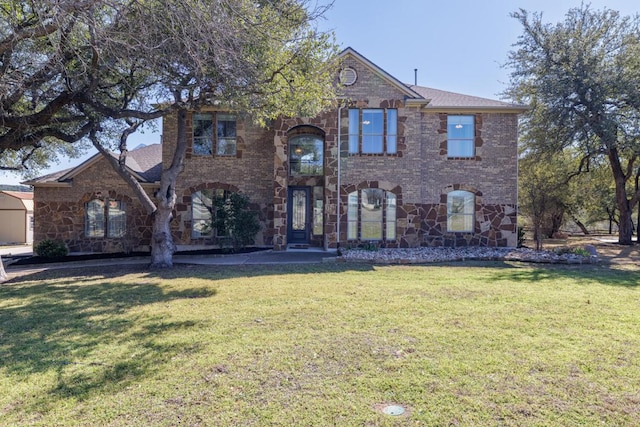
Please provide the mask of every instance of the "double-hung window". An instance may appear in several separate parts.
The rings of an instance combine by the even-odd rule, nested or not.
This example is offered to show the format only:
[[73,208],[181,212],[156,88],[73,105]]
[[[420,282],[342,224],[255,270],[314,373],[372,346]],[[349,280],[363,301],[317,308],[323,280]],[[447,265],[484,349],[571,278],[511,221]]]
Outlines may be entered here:
[[397,109],[349,109],[349,153],[354,154],[382,154],[384,153],[393,154],[397,153]]
[[[237,152],[236,117],[230,114],[216,113],[195,113],[193,116],[193,154],[201,156],[211,155],[215,152],[217,156],[235,156]],[[216,132],[214,138],[214,119],[216,124],[215,128]]]
[[103,238],[101,237],[116,238],[124,237],[126,232],[126,212],[124,203],[117,200],[107,200],[93,199],[85,204],[85,236],[90,237]]
[[475,119],[473,115],[448,115],[447,120],[447,156],[450,158],[471,158],[475,157]]

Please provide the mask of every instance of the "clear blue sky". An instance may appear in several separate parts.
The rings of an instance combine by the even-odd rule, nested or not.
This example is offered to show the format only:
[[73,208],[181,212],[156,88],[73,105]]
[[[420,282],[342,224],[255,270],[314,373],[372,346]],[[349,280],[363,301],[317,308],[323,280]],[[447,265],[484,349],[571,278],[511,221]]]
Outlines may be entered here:
[[[568,9],[580,6],[582,0],[450,0],[446,1],[422,0],[335,0],[334,5],[320,24],[322,29],[335,31],[336,40],[342,48],[351,47],[400,80],[407,83],[414,83],[414,69],[418,68],[418,85],[489,98],[499,99],[508,81],[509,70],[501,68],[522,30],[519,23],[509,15],[520,8],[533,12],[542,12],[545,22],[558,22],[563,20]],[[595,9],[607,8],[619,11],[624,15],[632,15],[640,12],[639,0],[591,0],[590,5]],[[159,134],[148,134],[131,136],[129,147],[160,142]],[[77,165],[93,153],[79,159],[65,161],[52,167],[47,173]],[[0,172],[0,182],[11,184],[19,183],[22,179],[19,175]]]

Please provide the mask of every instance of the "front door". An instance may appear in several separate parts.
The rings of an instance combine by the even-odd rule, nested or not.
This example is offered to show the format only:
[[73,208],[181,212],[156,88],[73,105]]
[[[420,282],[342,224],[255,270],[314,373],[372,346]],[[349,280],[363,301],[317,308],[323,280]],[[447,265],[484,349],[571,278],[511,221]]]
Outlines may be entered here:
[[290,244],[308,244],[309,240],[311,223],[310,194],[310,187],[289,187],[288,194],[288,233],[287,242]]

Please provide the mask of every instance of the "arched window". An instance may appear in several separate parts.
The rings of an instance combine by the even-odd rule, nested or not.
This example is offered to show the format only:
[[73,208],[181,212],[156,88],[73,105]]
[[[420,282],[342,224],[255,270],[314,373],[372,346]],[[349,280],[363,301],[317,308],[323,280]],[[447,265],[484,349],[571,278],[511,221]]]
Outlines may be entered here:
[[380,240],[395,240],[396,236],[396,212],[397,198],[395,194],[379,189],[362,189],[362,190],[350,193],[348,196],[347,225],[347,238],[350,240],[367,240],[371,241]]
[[228,235],[227,231],[221,228],[214,226],[214,222],[216,205],[228,199],[230,192],[222,189],[206,189],[196,192],[191,195],[192,223],[192,227],[191,238],[203,238],[215,236],[222,237]]
[[455,190],[457,191],[452,191],[447,194],[447,230],[453,232],[473,232],[475,220],[475,195],[469,191]]
[[88,237],[98,237],[119,238],[124,236],[126,232],[126,215],[125,204],[121,201],[108,199],[105,201],[98,199],[93,199],[86,203],[85,208],[85,235]]
[[324,142],[322,138],[316,135],[298,135],[289,139],[289,153],[290,175],[294,176],[299,175],[304,175],[311,176],[324,174],[323,169],[323,164]]

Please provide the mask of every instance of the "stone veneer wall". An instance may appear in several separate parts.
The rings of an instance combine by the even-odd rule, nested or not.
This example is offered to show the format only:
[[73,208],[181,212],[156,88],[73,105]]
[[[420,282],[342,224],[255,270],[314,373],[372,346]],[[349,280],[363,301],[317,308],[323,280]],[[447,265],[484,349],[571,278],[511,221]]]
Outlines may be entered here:
[[[326,239],[326,245],[330,247],[336,247],[336,239],[337,181],[337,109],[328,111],[314,118],[278,119],[273,124],[274,134],[273,143],[275,150],[273,169],[273,213],[274,217],[273,244],[275,250],[285,249],[287,244],[287,206],[288,186],[324,186],[324,237],[319,237],[312,239],[312,243],[317,246],[324,247]],[[295,129],[301,126],[311,126],[321,129],[324,133],[324,177],[289,177],[288,144],[288,137],[296,134]]]
[[[58,239],[64,241],[71,252],[115,252],[148,251],[151,240],[151,219],[143,209],[137,198],[122,179],[114,172],[105,160],[101,160],[74,178],[71,187],[34,187],[34,245],[45,239]],[[96,198],[103,200],[107,198],[124,202],[126,211],[126,235],[122,238],[95,238],[85,236],[85,203]]]

